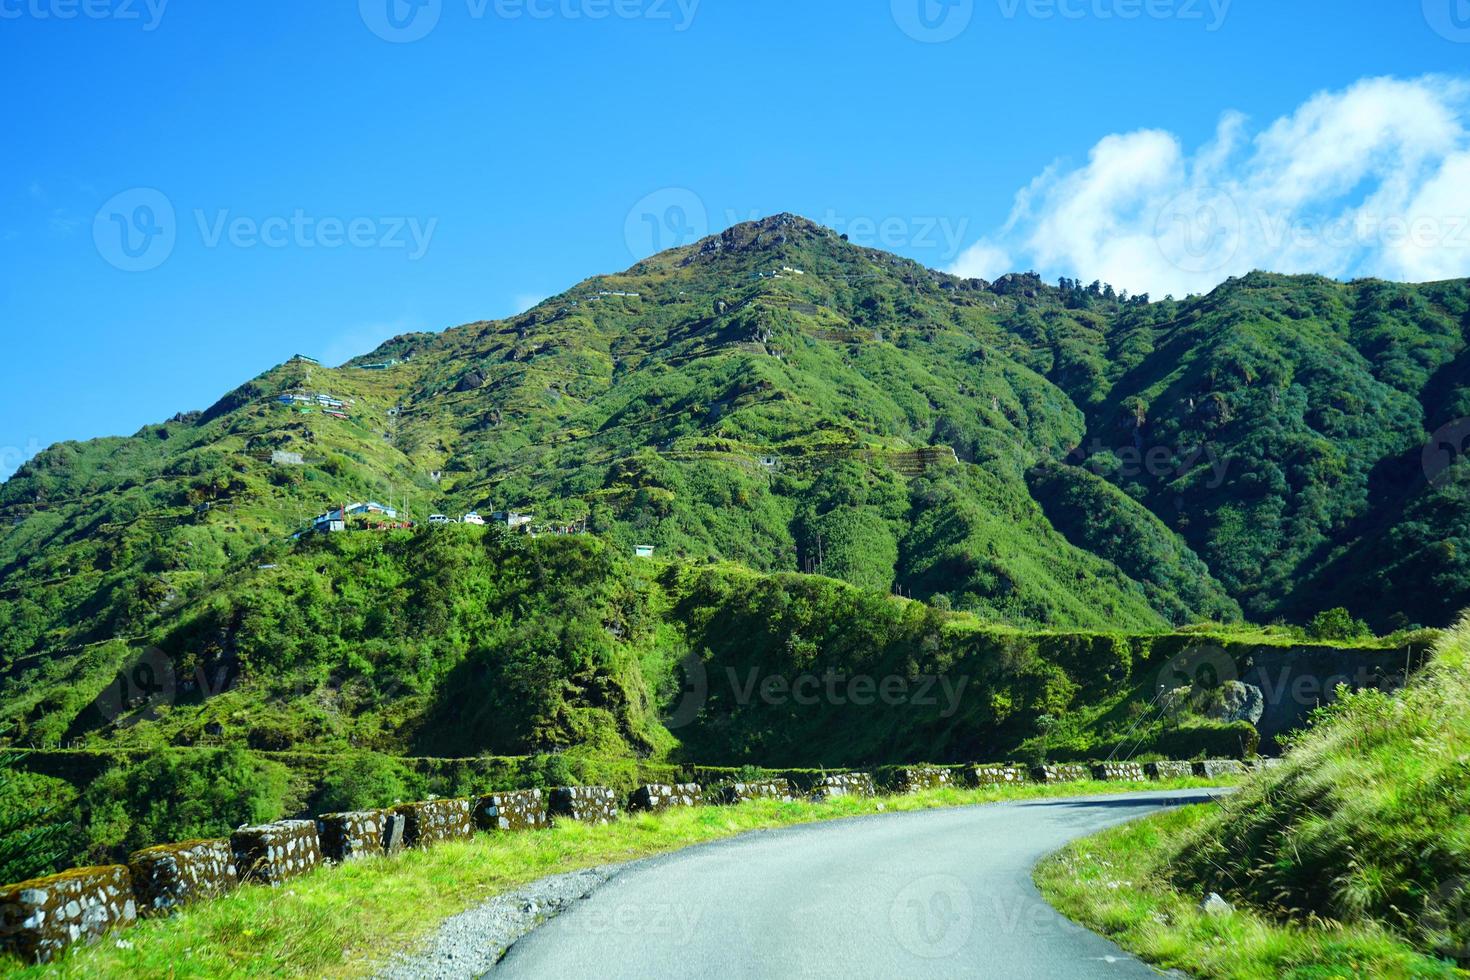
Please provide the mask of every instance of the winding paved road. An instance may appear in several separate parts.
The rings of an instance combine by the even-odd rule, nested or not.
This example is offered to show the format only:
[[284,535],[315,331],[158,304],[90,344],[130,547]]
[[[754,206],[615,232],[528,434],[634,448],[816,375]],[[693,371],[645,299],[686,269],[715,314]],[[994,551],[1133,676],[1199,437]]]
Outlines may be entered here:
[[490,977],[524,978],[855,977],[1115,978],[1156,977],[1160,974],[1109,941],[1066,920],[1045,903],[1030,880],[1038,860],[1069,841],[1169,806],[1208,800],[1211,791],[1164,792],[1035,801],[880,815],[750,834],[633,864],[559,916],[515,943]]

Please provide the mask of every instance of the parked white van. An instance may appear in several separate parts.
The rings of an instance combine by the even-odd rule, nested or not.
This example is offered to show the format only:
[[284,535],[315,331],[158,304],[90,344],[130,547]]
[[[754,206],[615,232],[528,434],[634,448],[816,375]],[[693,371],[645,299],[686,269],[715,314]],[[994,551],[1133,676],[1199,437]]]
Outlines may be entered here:
[[463,517],[463,523],[480,526],[484,526],[486,522],[478,513],[470,512]]
[[439,514],[433,514],[428,517],[428,524],[433,525],[446,525],[453,522],[447,515]]

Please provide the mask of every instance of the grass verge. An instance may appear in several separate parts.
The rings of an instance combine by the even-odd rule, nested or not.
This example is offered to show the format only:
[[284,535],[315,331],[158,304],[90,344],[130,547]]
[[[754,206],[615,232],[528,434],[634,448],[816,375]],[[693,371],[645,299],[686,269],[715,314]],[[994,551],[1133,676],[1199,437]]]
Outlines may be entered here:
[[1239,907],[1218,915],[1201,911],[1202,895],[1187,894],[1170,886],[1163,869],[1176,857],[1189,832],[1210,818],[1211,805],[1162,812],[1071,844],[1039,865],[1034,877],[1042,893],[1059,911],[1155,964],[1205,978],[1296,978],[1300,980],[1343,977],[1405,978],[1470,976],[1449,963],[1422,955],[1393,933],[1373,925],[1344,925],[1316,919],[1288,925]]
[[626,817],[604,827],[562,823],[543,831],[478,835],[471,840],[316,871],[279,888],[245,887],[229,896],[190,907],[171,918],[145,921],[131,929],[111,934],[96,945],[75,949],[47,967],[25,966],[17,960],[0,958],[0,972],[8,975],[81,977],[360,976],[432,933],[442,920],[539,877],[663,853],[747,832],[881,812],[910,811],[1022,799],[1201,787],[1220,783],[1191,779],[1142,784],[1089,782],[969,789],[950,788],[876,799],[841,798],[818,803],[757,801],[729,807],[702,807]]

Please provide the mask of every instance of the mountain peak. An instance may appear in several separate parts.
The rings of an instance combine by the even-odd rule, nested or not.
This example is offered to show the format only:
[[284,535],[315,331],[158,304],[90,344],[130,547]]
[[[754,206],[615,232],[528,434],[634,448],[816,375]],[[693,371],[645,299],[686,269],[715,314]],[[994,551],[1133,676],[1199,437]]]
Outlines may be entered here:
[[724,254],[769,250],[790,244],[837,240],[839,236],[830,229],[799,215],[784,212],[775,215],[734,225],[724,231],[705,238],[690,247],[692,251],[684,260],[686,264]]

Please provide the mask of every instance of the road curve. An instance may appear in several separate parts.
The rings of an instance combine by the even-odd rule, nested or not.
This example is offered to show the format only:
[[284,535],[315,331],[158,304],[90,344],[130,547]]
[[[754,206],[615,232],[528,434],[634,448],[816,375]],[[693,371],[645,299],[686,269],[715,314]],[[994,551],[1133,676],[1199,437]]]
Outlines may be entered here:
[[1111,942],[1066,920],[1043,901],[1030,877],[1038,860],[1070,841],[1166,807],[1206,801],[1216,793],[1200,790],[1040,800],[871,816],[753,833],[633,864],[576,905],[516,942],[489,976],[499,979],[595,976],[600,978],[777,977],[884,977],[1107,978],[1156,977],[1160,974]]

